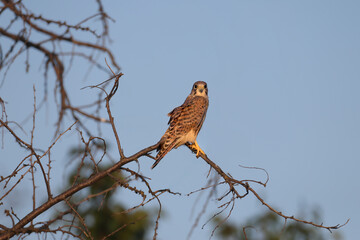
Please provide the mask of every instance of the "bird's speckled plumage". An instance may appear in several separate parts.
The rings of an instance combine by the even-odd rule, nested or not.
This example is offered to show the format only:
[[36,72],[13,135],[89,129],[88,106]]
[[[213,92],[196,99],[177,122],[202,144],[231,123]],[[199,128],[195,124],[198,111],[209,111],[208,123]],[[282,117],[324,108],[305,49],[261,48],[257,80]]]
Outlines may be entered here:
[[206,82],[199,81],[194,83],[192,90],[190,94],[182,105],[172,110],[168,115],[170,118],[168,124],[170,125],[169,127],[159,142],[158,153],[156,157],[156,161],[151,168],[154,168],[159,162],[169,151],[182,145],[188,142],[191,143],[195,143],[198,134],[202,126],[206,116],[207,109],[209,104],[208,95],[208,91]]

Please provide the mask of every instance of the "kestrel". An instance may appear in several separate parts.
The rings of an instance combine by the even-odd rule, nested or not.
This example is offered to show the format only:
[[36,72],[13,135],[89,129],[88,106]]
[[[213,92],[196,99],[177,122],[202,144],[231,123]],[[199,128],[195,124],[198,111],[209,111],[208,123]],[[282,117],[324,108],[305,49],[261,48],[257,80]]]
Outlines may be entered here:
[[168,115],[170,118],[168,123],[169,127],[160,140],[157,150],[158,152],[155,158],[155,162],[152,166],[153,169],[165,155],[174,148],[176,148],[189,142],[192,149],[197,152],[197,157],[199,156],[199,152],[204,153],[197,143],[196,139],[205,119],[207,110],[209,104],[208,95],[207,83],[202,81],[196,81],[193,86],[190,94],[182,105],[172,110]]

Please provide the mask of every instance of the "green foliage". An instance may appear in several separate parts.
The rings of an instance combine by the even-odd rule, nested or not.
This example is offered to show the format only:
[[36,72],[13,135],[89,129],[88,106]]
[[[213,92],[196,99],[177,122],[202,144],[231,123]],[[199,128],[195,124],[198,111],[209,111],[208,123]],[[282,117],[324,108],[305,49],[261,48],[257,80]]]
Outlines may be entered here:
[[[289,220],[285,225],[284,219],[272,212],[267,211],[262,215],[254,216],[244,224],[239,224],[228,221],[218,227],[220,228],[216,231],[216,235],[219,239],[226,240],[246,240],[244,239],[252,240],[329,240],[324,233],[326,230],[309,225]],[[333,239],[338,240],[342,239],[341,234],[337,231],[332,234]],[[315,222],[319,222],[319,215],[315,210],[312,215]],[[219,217],[214,220],[215,227],[223,220]],[[244,231],[247,233],[245,237]]]
[[[84,221],[86,229],[79,219],[74,222],[77,227],[82,229],[86,232],[90,232],[93,239],[102,239],[105,237],[110,240],[120,239],[133,240],[141,240],[145,238],[147,232],[151,226],[149,219],[150,217],[150,213],[143,210],[135,210],[128,212],[124,205],[119,202],[118,198],[119,194],[118,193],[116,199],[114,194],[119,187],[115,188],[114,186],[120,182],[124,182],[126,181],[120,173],[116,173],[97,182],[72,198],[72,202],[73,204],[87,197],[91,196],[87,201],[83,203],[78,207],[77,211]],[[69,178],[70,186],[78,174],[79,176],[76,181],[78,182],[89,174],[92,170],[89,165],[83,165],[80,171],[76,170]],[[83,233],[82,238],[87,238]],[[97,194],[103,192],[104,194],[99,195]],[[82,231],[77,230],[79,234]]]

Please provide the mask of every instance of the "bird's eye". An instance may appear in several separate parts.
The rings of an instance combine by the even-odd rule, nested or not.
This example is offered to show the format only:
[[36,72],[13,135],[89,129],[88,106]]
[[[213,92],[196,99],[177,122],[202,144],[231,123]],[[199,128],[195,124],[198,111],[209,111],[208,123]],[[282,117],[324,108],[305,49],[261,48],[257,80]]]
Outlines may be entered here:
[[197,85],[194,85],[195,90],[197,87]]
[[205,84],[204,88],[207,88],[207,85]]

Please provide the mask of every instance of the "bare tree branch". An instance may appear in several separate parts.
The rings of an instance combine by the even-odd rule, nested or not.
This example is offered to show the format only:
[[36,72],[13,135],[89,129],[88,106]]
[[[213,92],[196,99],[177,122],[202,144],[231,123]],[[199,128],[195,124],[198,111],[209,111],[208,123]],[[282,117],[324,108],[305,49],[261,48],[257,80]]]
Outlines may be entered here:
[[[2,138],[2,148],[4,148],[5,137],[16,141],[22,151],[25,150],[26,154],[17,160],[17,165],[8,175],[0,177],[0,183],[4,185],[0,198],[0,204],[7,200],[12,192],[28,179],[32,187],[32,208],[24,217],[19,217],[14,209],[6,209],[4,214],[9,221],[9,226],[0,225],[0,240],[17,236],[20,240],[32,233],[54,234],[59,233],[79,239],[95,239],[80,211],[81,207],[92,199],[101,198],[100,209],[107,195],[120,188],[127,190],[139,198],[139,202],[133,204],[126,209],[115,214],[129,214],[155,200],[159,206],[154,220],[153,239],[157,239],[161,214],[163,207],[161,200],[162,194],[181,195],[169,189],[154,189],[149,178],[140,173],[142,157],[155,159],[149,154],[158,147],[158,142],[129,156],[125,156],[111,110],[110,101],[117,92],[122,74],[114,55],[107,45],[109,41],[109,17],[105,10],[101,0],[96,0],[97,12],[74,24],[61,20],[51,19],[32,12],[25,6],[25,1],[1,0],[0,13],[9,12],[14,16],[6,22],[0,24],[0,35],[10,42],[7,51],[0,50],[0,68],[3,72],[4,81],[8,71],[18,57],[25,54],[25,70],[28,71],[32,63],[30,56],[33,52],[40,53],[44,60],[44,97],[37,106],[35,85],[33,89],[34,99],[33,108],[25,122],[32,120],[32,127],[30,133],[30,140],[26,140],[18,133],[19,129],[24,132],[22,125],[10,120],[5,109],[7,102],[0,97],[1,114],[0,123]],[[207,198],[189,233],[188,238],[207,209],[209,203],[214,197],[218,205],[218,211],[203,226],[221,213],[227,213],[225,220],[232,214],[237,202],[251,194],[263,205],[287,221],[287,219],[329,230],[337,229],[347,224],[349,220],[342,225],[326,226],[322,224],[304,220],[285,214],[274,208],[257,193],[253,186],[266,187],[269,177],[265,169],[249,167],[253,169],[264,171],[267,179],[263,181],[252,179],[236,179],[211,160],[204,154],[200,152],[200,156],[210,167],[210,171],[216,174],[215,178],[209,180],[207,185],[197,190],[190,192],[187,196],[208,191]],[[79,148],[75,157],[79,165],[68,188],[54,196],[50,181],[50,177],[53,172],[52,150],[58,146],[58,142],[66,133],[74,132],[79,134]],[[85,105],[73,104],[65,84],[74,58],[86,61],[89,67],[88,74],[93,67],[110,75],[108,79],[96,85],[84,88],[99,90],[98,95]],[[44,150],[36,149],[38,123],[36,117],[42,106],[47,101],[49,74],[52,70],[54,75],[54,101],[56,105],[56,122],[54,138]],[[114,157],[110,156],[105,139],[100,135],[93,134],[94,130],[85,120],[95,121],[99,130],[101,126],[111,126],[112,135],[118,155]],[[104,179],[110,179],[112,184],[105,188],[78,198],[79,194]],[[120,226],[105,235],[101,239],[109,238],[128,226],[136,223],[146,217],[142,215]],[[37,217],[53,209],[60,203],[61,207],[57,214],[44,221],[37,221]],[[99,20],[102,28],[100,33],[85,25],[94,19]],[[110,59],[111,67],[106,60],[107,69],[99,61],[101,54]],[[85,41],[81,41],[78,32],[85,34],[90,38]],[[37,191],[36,182],[41,179],[43,191]],[[105,168],[102,162],[111,159],[112,165]],[[227,189],[222,195],[217,195],[219,189]],[[212,231],[211,236],[222,223],[221,221]],[[134,169],[130,168],[132,162],[138,163]],[[70,124],[64,119],[65,115],[70,117]],[[46,199],[40,205],[37,199]],[[86,176],[81,174],[87,170]],[[76,125],[76,131],[71,130]],[[14,28],[18,24],[21,28]],[[42,35],[41,39],[35,35]],[[36,171],[39,166],[40,172]]]

